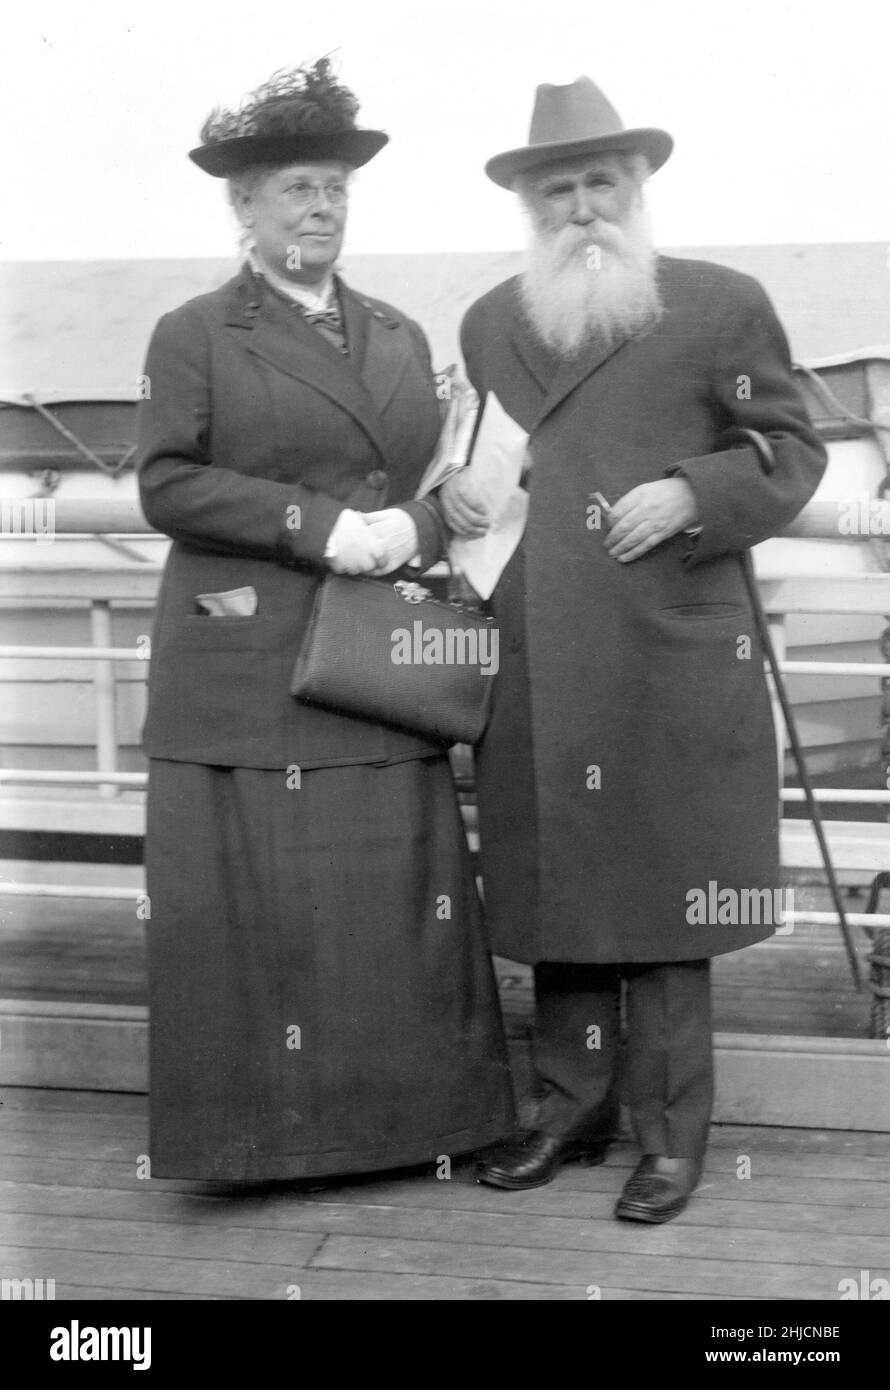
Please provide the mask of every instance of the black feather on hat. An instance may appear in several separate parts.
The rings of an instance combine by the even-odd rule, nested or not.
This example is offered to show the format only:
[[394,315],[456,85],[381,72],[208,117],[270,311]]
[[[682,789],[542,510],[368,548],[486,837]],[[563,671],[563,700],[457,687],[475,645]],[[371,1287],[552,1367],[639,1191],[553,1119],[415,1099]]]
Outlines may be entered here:
[[217,107],[206,120],[201,130],[202,144],[189,152],[189,157],[204,171],[218,178],[232,177],[255,165],[311,161],[335,161],[357,168],[365,164],[383,148],[389,137],[381,131],[357,129],[355,120],[360,104],[352,92],[334,80],[330,59],[325,57],[310,65],[279,71],[252,93],[235,112]]

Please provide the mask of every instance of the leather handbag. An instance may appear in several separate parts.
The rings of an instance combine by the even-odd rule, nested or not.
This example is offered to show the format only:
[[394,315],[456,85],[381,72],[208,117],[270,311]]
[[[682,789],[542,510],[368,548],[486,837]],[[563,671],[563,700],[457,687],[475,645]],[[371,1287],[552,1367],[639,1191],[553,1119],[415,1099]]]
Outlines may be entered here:
[[440,600],[418,583],[399,578],[375,579],[328,574],[318,589],[310,622],[294,671],[290,691],[298,699],[358,717],[412,731],[447,744],[477,742],[485,729],[499,656],[498,629],[493,619],[464,604]]

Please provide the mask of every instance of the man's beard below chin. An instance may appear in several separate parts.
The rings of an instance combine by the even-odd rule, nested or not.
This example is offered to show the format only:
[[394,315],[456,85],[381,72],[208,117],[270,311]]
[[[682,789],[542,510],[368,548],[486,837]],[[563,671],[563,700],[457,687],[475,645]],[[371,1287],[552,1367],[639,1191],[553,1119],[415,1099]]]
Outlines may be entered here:
[[656,255],[644,216],[638,212],[622,228],[610,223],[598,229],[595,237],[572,224],[553,234],[536,231],[520,281],[521,299],[532,326],[542,342],[563,357],[572,357],[594,342],[606,348],[655,326],[663,312],[656,275]]

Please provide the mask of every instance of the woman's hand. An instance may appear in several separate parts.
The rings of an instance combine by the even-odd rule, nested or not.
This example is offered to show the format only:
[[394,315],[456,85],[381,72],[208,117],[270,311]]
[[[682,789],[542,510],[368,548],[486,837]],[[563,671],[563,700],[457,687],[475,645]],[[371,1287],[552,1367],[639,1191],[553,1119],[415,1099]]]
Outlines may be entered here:
[[364,514],[345,508],[339,515],[329,535],[325,550],[325,558],[331,570],[335,573],[356,575],[374,573],[387,559],[386,545],[380,534],[367,524]]
[[604,545],[612,557],[623,562],[636,560],[664,541],[695,523],[697,519],[697,506],[694,491],[682,476],[645,483],[633,488],[615,503],[609,515],[609,531]]
[[416,525],[412,517],[403,509],[396,507],[364,514],[369,528],[385,547],[387,557],[372,573],[379,575],[387,574],[418,557],[420,549],[420,543]]
[[463,468],[444,483],[438,492],[447,525],[455,535],[465,538],[479,538],[487,532],[490,520],[488,510],[482,498],[478,483],[468,468]]

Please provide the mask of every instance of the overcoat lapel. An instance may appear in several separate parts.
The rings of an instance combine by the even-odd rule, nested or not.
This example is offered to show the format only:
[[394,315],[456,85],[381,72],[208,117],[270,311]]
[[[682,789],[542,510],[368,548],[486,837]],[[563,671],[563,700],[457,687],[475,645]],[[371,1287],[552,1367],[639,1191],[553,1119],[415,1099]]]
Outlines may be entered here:
[[559,363],[558,358],[538,340],[526,318],[518,299],[517,287],[510,331],[510,335],[518,355],[545,397],[558,369]]
[[626,336],[608,346],[600,344],[595,345],[584,351],[576,358],[562,362],[553,377],[543,403],[532,428],[536,429],[565,399],[573,391],[625,345],[630,337]]
[[529,432],[534,431],[581,382],[591,375],[622,347],[628,338],[621,338],[608,347],[596,343],[572,360],[561,359],[538,340],[524,313],[519,299],[517,285],[510,334],[515,350],[542,393],[543,398],[533,417]]
[[225,320],[228,326],[244,330],[244,347],[286,374],[311,386],[351,414],[372,442],[384,461],[387,453],[385,433],[376,402],[359,372],[298,313],[255,282],[252,276],[246,275],[233,288],[233,295]]

